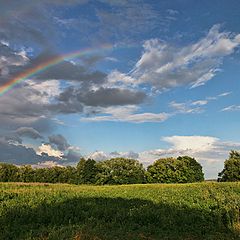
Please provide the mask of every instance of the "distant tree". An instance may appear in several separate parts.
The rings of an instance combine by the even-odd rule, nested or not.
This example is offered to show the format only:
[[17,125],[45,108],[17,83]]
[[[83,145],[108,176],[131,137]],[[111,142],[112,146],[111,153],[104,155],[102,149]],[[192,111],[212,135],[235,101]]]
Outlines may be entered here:
[[15,182],[19,181],[19,168],[16,166],[12,164],[2,163],[0,163],[0,181],[3,182]]
[[160,159],[155,161],[152,165],[148,166],[146,175],[147,177],[147,181],[150,183],[181,183],[196,182],[203,181],[204,179],[204,175],[202,171],[202,166],[193,158],[186,156],[182,156],[184,157],[178,157],[177,159],[173,158],[166,158]]
[[62,172],[60,176],[59,175],[59,180],[62,184],[63,183],[77,184],[77,170],[76,168],[71,166],[67,166],[67,167],[62,168]]
[[35,182],[35,170],[30,166],[32,165],[23,165],[25,166],[21,166],[19,169],[19,178],[21,182]]
[[229,158],[224,162],[224,169],[217,175],[219,176],[218,181],[224,182],[227,181],[240,181],[240,152],[231,150],[229,154]]
[[204,173],[203,173],[201,164],[198,163],[194,158],[187,156],[181,156],[177,158],[177,163],[176,161],[178,172],[179,170],[179,177],[177,177],[177,182],[187,183],[188,182],[199,182],[204,180]]
[[96,161],[92,159],[87,159],[81,158],[78,164],[77,165],[77,183],[82,184],[95,184],[96,182],[96,176],[98,172],[98,169],[96,165]]
[[97,176],[97,184],[125,184],[144,183],[145,181],[145,171],[143,167],[139,162],[139,161],[132,159],[119,158],[116,158],[112,159],[99,162],[97,165],[99,172]]
[[175,175],[176,168],[174,164],[175,159],[173,158],[164,158],[156,160],[152,165],[150,165],[148,166],[146,176],[147,174],[147,181],[150,183],[169,183],[176,182]]
[[39,168],[34,170],[35,172],[34,177],[34,181],[37,182],[50,182],[49,180],[48,173],[48,169],[46,168]]

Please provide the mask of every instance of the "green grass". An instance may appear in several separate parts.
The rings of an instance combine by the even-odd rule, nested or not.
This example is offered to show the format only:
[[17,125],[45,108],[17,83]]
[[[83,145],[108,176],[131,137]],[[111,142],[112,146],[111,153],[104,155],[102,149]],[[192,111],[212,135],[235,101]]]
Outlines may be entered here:
[[70,239],[83,240],[92,239],[99,240],[150,239],[193,239],[200,240],[240,239],[240,183],[219,183],[210,182],[194,184],[156,184],[109,186],[81,186],[62,184],[34,184],[12,183],[0,183],[0,240],[33,239]]

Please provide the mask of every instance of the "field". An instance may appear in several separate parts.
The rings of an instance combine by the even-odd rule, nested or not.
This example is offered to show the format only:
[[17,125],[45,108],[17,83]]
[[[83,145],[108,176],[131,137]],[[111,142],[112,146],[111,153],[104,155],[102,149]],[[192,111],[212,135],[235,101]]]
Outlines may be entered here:
[[97,186],[57,184],[0,183],[0,240],[33,239],[66,239],[85,240],[89,239],[102,240],[147,239],[151,240],[158,239],[185,239],[189,240],[198,239],[221,240],[240,239],[240,183],[222,183],[207,182],[194,184],[156,184],[109,186]]

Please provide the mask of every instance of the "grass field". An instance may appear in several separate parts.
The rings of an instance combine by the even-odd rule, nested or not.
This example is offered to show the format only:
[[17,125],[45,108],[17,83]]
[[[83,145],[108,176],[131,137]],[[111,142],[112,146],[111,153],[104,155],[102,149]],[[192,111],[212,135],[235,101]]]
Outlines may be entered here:
[[97,240],[132,239],[186,239],[190,240],[194,239],[225,240],[240,239],[240,183],[216,183],[209,182],[194,184],[156,184],[109,186],[82,186],[59,184],[40,184],[0,183],[0,240],[21,239],[74,239],[78,240],[93,239]]

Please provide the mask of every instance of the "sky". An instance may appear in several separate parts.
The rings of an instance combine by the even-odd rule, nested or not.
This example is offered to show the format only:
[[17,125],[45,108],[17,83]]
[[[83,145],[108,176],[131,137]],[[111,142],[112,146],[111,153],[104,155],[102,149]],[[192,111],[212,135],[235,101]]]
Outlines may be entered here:
[[0,0],[0,161],[19,165],[30,164],[37,167],[64,165],[75,165],[81,157],[92,158],[97,161],[117,157],[121,157],[138,159],[146,167],[159,158],[187,155],[194,157],[203,167],[206,179],[217,178],[231,149],[240,150],[239,120],[240,116],[240,101],[239,97],[240,81],[240,0],[214,0],[210,1],[178,0],[167,1],[119,0],[74,0],[70,1],[56,0],[33,1],[29,0]]

